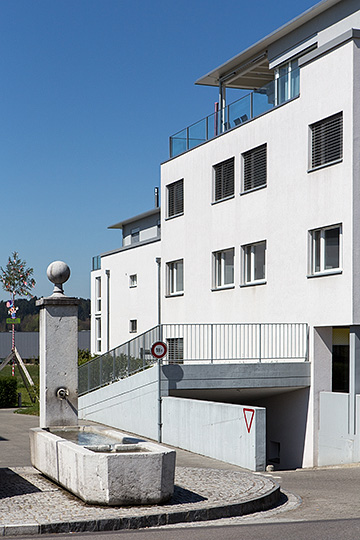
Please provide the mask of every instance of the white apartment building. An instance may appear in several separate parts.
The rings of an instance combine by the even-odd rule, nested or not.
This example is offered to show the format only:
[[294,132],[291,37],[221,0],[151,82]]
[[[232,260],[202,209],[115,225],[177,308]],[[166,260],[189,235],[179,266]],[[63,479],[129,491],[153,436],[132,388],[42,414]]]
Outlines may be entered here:
[[135,335],[146,331],[158,323],[158,267],[156,260],[160,255],[160,207],[154,209],[110,226],[109,229],[118,229],[122,231],[122,246],[92,259],[91,287],[91,350],[93,354],[101,354],[130,339]]
[[[129,339],[129,331],[135,331],[132,321],[138,321],[136,331],[142,333],[161,322],[165,324],[224,325],[225,334],[232,325],[273,325],[274,332],[284,332],[282,325],[307,323],[306,354],[297,356],[271,352],[264,363],[252,363],[250,356],[223,354],[217,366],[214,354],[211,368],[201,365],[186,378],[185,337],[175,334],[167,340],[183,364],[182,376],[168,386],[167,397],[266,408],[266,461],[283,468],[360,461],[360,30],[360,5],[356,0],[323,0],[305,13],[199,79],[196,84],[219,88],[218,111],[170,136],[170,159],[161,165],[161,242],[154,225],[160,210],[156,209],[115,226],[124,230],[124,247],[101,256],[100,269],[92,271],[93,352],[105,352]],[[141,231],[150,216],[152,220],[151,234],[136,246],[130,243],[131,228]],[[226,88],[239,89],[239,99],[231,104],[226,101]],[[288,338],[284,333],[279,342],[279,352]],[[126,425],[140,433],[140,423]],[[138,291],[134,292],[133,275],[138,278]]]

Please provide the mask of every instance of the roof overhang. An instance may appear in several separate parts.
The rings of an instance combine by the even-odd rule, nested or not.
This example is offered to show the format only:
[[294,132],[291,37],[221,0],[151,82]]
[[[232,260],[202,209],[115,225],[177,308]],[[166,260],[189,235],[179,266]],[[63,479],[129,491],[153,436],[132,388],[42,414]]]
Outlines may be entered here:
[[123,227],[129,224],[146,218],[157,214],[160,216],[160,208],[158,207],[143,213],[135,216],[126,220],[124,220],[108,227],[108,229],[123,229]]
[[257,88],[262,86],[272,79],[272,71],[266,72],[266,64],[268,67],[267,50],[269,46],[323,12],[343,0],[322,0],[322,1],[281,27],[277,30],[255,44],[197,80],[194,84],[210,86],[219,86],[222,82],[226,87],[241,88]]

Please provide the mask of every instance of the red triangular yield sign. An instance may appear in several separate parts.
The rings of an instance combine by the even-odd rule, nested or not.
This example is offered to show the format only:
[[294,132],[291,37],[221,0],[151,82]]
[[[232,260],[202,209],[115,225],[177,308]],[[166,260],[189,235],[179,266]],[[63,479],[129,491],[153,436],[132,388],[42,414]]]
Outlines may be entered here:
[[244,408],[243,410],[245,422],[248,433],[250,433],[251,428],[255,412],[255,410],[254,409]]

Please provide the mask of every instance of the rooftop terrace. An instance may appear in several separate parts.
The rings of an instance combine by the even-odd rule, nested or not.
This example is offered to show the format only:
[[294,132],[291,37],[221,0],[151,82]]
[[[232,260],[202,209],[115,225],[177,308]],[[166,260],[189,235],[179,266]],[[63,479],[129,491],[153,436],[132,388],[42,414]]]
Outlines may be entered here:
[[282,104],[298,96],[300,87],[299,80],[299,69],[297,65],[297,61],[293,61],[280,68],[275,75],[275,79],[261,87],[253,90],[236,101],[216,111],[216,103],[214,113],[183,129],[170,137],[170,158],[175,157],[245,123]]

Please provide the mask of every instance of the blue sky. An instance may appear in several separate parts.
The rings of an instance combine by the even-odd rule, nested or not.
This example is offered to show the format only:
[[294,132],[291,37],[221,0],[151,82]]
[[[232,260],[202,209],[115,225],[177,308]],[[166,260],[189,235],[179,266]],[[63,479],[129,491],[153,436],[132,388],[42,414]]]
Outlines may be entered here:
[[[92,256],[121,246],[121,231],[107,230],[109,225],[152,208],[154,187],[159,185],[160,163],[168,158],[168,136],[212,112],[218,89],[194,86],[195,80],[314,5],[314,0],[247,1],[184,0],[180,2],[157,0],[0,0],[0,167],[2,194],[2,223],[0,266],[5,266],[10,252],[15,251],[34,268],[37,296],[51,295],[51,286],[46,277],[46,267],[54,260],[65,260],[73,273],[65,289],[67,295],[89,297],[90,265]],[[0,299],[7,299],[6,292],[0,292]]]

